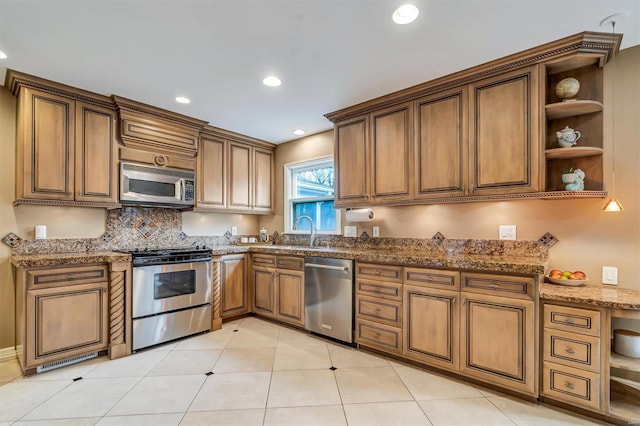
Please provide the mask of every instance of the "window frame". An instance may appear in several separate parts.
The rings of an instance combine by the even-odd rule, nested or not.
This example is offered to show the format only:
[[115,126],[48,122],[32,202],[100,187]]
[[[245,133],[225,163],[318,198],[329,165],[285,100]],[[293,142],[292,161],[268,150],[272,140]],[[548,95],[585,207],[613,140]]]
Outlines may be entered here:
[[[292,196],[294,183],[293,178],[294,173],[301,170],[330,166],[334,168],[335,174],[335,168],[333,156],[324,156],[285,164],[283,168],[284,170],[284,223],[285,233],[294,234],[309,234],[309,230],[293,230],[293,205]],[[315,222],[314,224],[318,235],[341,235],[341,210],[334,208],[336,229],[332,231],[324,230],[318,230]],[[300,202],[313,202],[335,200],[335,186],[334,189],[334,196],[296,198],[295,201]]]

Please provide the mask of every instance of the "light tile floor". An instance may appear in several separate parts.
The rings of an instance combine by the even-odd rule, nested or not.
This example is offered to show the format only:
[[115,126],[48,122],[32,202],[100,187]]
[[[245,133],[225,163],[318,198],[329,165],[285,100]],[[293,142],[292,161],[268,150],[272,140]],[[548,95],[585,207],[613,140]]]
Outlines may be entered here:
[[600,423],[547,406],[524,401],[431,372],[358,350],[252,317],[223,324],[222,330],[186,339],[112,361],[103,357],[26,378],[22,377],[16,360],[0,363],[0,425],[269,425],[535,425],[592,425]]

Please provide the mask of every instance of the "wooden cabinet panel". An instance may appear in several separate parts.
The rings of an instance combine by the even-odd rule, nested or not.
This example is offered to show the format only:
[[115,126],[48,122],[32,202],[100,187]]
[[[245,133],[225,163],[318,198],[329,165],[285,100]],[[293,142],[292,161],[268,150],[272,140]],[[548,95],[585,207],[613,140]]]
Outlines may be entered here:
[[276,256],[272,255],[252,254],[251,256],[252,262],[252,266],[271,267],[276,267]]
[[24,87],[20,89],[18,116],[18,139],[17,180],[22,182],[17,198],[65,200],[73,201],[74,197],[74,118],[75,114],[74,101],[68,98]]
[[117,145],[116,134],[116,118],[115,111],[77,101],[76,105],[75,118],[75,201],[118,203],[118,174],[116,154]]
[[384,351],[399,354],[402,352],[402,333],[401,329],[374,322],[370,322],[359,318],[356,321],[356,342],[365,346],[369,346]]
[[542,394],[568,403],[593,410],[600,411],[600,377],[598,374],[547,362],[544,362],[543,368],[542,389]]
[[543,315],[544,327],[547,328],[595,336],[600,336],[600,329],[601,313],[598,311],[555,305],[545,304],[543,310]]
[[542,151],[539,134],[538,66],[533,66],[504,74],[470,84],[470,90],[472,99],[470,113],[470,176],[473,195],[501,194],[539,191],[539,164]]
[[39,269],[30,269],[26,271],[26,290],[39,289],[57,286],[63,286],[101,282],[106,282],[108,279],[108,265],[99,265],[66,266],[58,267],[47,267]]
[[531,395],[535,394],[535,366],[534,301],[529,301],[462,292],[461,329],[462,338],[460,372],[502,386]]
[[66,358],[78,354],[102,350],[107,348],[108,340],[107,327],[108,323],[106,294],[107,288],[107,282],[101,283],[79,285],[28,291],[26,298],[27,309],[26,318],[26,369],[52,361]]
[[441,270],[421,268],[404,267],[404,280],[405,284],[409,284],[415,286],[420,286],[443,289],[444,290],[460,290],[460,272],[454,271]]
[[302,271],[304,270],[304,258],[296,256],[284,256],[278,255],[276,261],[276,265],[278,269],[286,269]]
[[334,146],[335,180],[335,207],[356,203],[365,203],[369,200],[368,175],[369,171],[368,160],[368,116],[361,116],[336,124],[334,133],[335,139]]
[[358,294],[356,296],[355,314],[360,318],[366,319],[396,327],[402,327],[402,302],[399,301],[387,300],[379,298],[369,297]]
[[366,295],[400,301],[402,300],[402,284],[371,281],[362,279],[356,279],[356,293]]
[[371,194],[373,203],[389,200],[408,200],[411,195],[411,187],[410,182],[412,169],[410,160],[411,150],[411,122],[413,111],[413,105],[410,102],[371,113],[371,154],[372,158],[371,181]]
[[401,266],[389,265],[383,265],[360,263],[356,263],[356,278],[365,278],[378,280],[382,280],[386,282],[391,282],[402,283],[403,277]]
[[544,360],[559,364],[582,369],[594,372],[600,372],[600,337],[582,335],[544,328],[543,336],[543,352]]
[[274,155],[273,151],[253,148],[253,201],[252,205],[254,211],[273,212],[273,207],[274,159]]
[[493,295],[506,297],[510,297],[533,300],[534,296],[535,280],[531,277],[520,277],[481,273],[471,273],[463,272],[461,275],[463,291]]
[[208,136],[202,136],[200,139],[198,155],[197,170],[199,181],[197,207],[210,210],[224,210],[227,208],[226,193],[227,189],[226,185],[227,181],[226,154],[227,147],[226,140]]
[[277,275],[277,319],[299,325],[304,327],[304,272],[289,270],[278,270]]
[[455,371],[459,370],[459,292],[443,290],[404,285],[404,341],[403,355],[418,361]]
[[416,100],[416,115],[414,120],[415,130],[415,173],[413,178],[415,199],[422,199],[459,196],[465,195],[465,183],[467,179],[468,149],[468,87],[466,86],[439,93]]
[[248,312],[248,297],[245,273],[246,270],[245,255],[229,255],[222,257],[220,261],[221,287],[221,316],[223,319],[242,314]]
[[253,311],[258,314],[274,318],[276,314],[275,273],[272,269],[254,267],[252,272],[253,278]]
[[251,185],[252,177],[251,168],[252,164],[251,157],[251,149],[248,145],[233,143],[229,143],[229,162],[228,197],[229,195],[228,205],[229,209],[238,210],[250,210],[252,203]]

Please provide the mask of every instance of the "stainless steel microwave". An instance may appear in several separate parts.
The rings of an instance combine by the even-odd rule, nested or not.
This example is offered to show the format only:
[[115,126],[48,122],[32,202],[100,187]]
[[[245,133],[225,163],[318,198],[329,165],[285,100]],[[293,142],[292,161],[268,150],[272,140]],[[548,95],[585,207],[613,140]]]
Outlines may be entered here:
[[134,205],[154,207],[165,207],[181,209],[192,208],[195,203],[195,173],[192,171],[150,166],[121,162],[120,167],[120,203],[124,205]]

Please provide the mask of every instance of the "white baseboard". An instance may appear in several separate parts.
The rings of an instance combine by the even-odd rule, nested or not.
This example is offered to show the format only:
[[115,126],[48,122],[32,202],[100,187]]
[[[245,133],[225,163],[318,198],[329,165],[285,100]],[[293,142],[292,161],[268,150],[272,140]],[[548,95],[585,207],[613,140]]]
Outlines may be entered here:
[[17,356],[15,349],[15,347],[8,347],[6,348],[0,348],[0,362],[15,359]]

